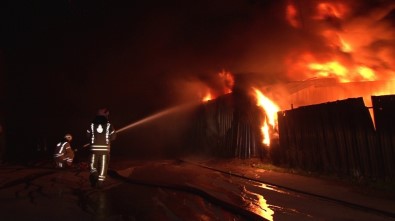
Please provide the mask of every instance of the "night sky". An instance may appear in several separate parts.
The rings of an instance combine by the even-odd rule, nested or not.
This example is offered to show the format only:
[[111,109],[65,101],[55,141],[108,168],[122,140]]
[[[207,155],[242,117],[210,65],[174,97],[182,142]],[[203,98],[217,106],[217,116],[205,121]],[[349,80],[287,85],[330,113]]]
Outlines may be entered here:
[[112,1],[100,0],[38,1],[15,0],[2,3],[2,53],[2,102],[7,134],[7,142],[13,146],[32,146],[38,139],[45,138],[50,146],[67,132],[74,134],[76,142],[83,143],[86,128],[99,107],[108,107],[111,112],[110,118],[116,127],[120,128],[130,123],[172,106],[199,99],[194,83],[199,82],[214,87],[216,74],[222,70],[241,71],[242,65],[239,61],[244,55],[251,41],[256,39],[254,28],[257,24],[257,17],[264,18],[268,10],[275,6],[265,1],[180,1]]
[[74,134],[76,145],[82,145],[85,141],[85,131],[99,107],[108,107],[111,113],[110,118],[116,128],[121,128],[133,122],[170,107],[199,99],[196,85],[203,84],[215,89],[217,82],[217,73],[224,69],[239,74],[257,73],[264,79],[270,82],[286,79],[283,75],[284,67],[277,64],[285,55],[285,49],[301,39],[301,33],[291,29],[285,20],[285,0],[233,0],[170,1],[98,0],[10,0],[1,2],[1,49],[0,53],[1,69],[1,105],[7,133],[7,143],[14,148],[30,148],[41,138],[46,139],[49,147],[67,132]]

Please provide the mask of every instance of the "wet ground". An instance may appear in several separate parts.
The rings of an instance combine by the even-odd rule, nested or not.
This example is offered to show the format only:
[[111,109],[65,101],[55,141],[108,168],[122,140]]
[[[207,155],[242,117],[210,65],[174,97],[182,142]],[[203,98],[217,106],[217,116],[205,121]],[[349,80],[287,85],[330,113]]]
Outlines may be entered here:
[[353,220],[395,220],[395,200],[390,196],[367,195],[356,191],[352,187],[319,179],[264,170],[238,160],[233,160],[175,159],[146,160],[142,161],[113,158],[108,179],[102,189],[91,188],[88,182],[88,171],[85,163],[80,163],[78,168],[63,170],[54,169],[49,162],[36,163],[32,166],[4,165],[0,167],[0,204],[1,220],[159,220]]

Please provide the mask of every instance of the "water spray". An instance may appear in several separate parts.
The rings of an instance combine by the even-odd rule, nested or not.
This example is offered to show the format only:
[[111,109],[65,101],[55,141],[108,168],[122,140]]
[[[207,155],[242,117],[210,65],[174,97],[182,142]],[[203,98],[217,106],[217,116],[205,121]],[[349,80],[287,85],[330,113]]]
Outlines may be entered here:
[[174,107],[166,109],[157,113],[144,118],[138,121],[132,123],[120,129],[116,130],[116,133],[119,133],[126,130],[140,125],[154,120],[172,113],[174,113],[181,110],[186,108],[192,106],[192,104],[183,104],[185,105],[181,105]]
[[[154,114],[137,121],[130,124],[115,131],[117,132],[114,133],[119,133],[129,129],[133,128],[142,124],[147,123],[154,120],[170,114],[172,113],[176,113],[178,111],[184,110],[184,109],[198,105],[201,103],[193,102],[189,102],[191,103],[176,106],[174,107],[169,108]],[[86,147],[90,145],[89,142],[88,144],[86,144],[82,147]]]

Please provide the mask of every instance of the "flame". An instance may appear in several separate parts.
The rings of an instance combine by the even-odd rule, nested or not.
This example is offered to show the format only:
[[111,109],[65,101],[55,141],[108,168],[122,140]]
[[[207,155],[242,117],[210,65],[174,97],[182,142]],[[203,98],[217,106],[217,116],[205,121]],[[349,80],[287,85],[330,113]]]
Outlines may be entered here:
[[[307,48],[300,49],[296,52],[289,55],[297,59],[288,58],[288,66],[290,67],[289,74],[301,80],[308,78],[330,77],[337,78],[339,82],[349,82],[383,80],[390,80],[394,79],[394,62],[392,49],[395,38],[395,33],[389,22],[384,19],[395,9],[395,4],[390,4],[385,7],[375,8],[368,12],[363,16],[352,12],[353,7],[345,2],[338,2],[318,1],[303,4],[310,4],[313,11],[304,10],[304,12],[309,14],[301,14],[300,9],[302,5],[298,8],[292,1],[286,7],[286,13],[285,17],[292,28],[300,28],[297,24],[297,16],[304,19],[307,24],[315,24],[303,28],[309,28],[309,32],[321,38],[323,43],[320,49],[316,48],[312,51]],[[298,78],[298,75],[303,75],[304,79]],[[349,15],[358,15],[353,17]]]
[[291,26],[295,28],[299,28],[301,26],[299,21],[298,18],[298,12],[294,4],[288,4],[286,8],[286,19],[290,24]]
[[311,70],[315,71],[315,77],[322,77],[337,76],[341,83],[342,82],[348,82],[349,80],[347,77],[347,72],[348,72],[347,68],[346,68],[338,62],[337,61],[334,61],[330,62],[321,64],[317,63],[312,63],[308,64],[308,68]]
[[[389,94],[395,94],[395,55],[394,51],[395,33],[393,26],[392,14],[395,9],[395,3],[390,1],[383,1],[375,6],[354,1],[311,1],[299,2],[289,0],[286,10],[285,19],[292,28],[298,29],[303,28],[310,35],[306,35],[306,41],[295,45],[286,58],[286,63],[289,79],[301,82],[299,88],[292,89],[290,98],[280,101],[284,107],[285,102],[290,102],[293,108],[296,101],[297,106],[324,102],[355,97],[363,97],[366,106],[371,107],[371,95],[379,96]],[[306,79],[319,79],[321,78],[332,78],[343,84],[331,85],[324,85],[320,88],[307,88],[311,85],[317,85],[307,83]],[[305,25],[300,27],[298,17]],[[334,82],[322,80],[317,82]],[[358,9],[363,9],[361,13]],[[328,94],[327,90],[331,90]]]
[[[344,83],[348,82],[381,80],[380,79],[377,72],[375,69],[387,69],[387,62],[386,61],[376,64],[378,62],[370,55],[363,55],[361,47],[362,47],[358,41],[350,41],[354,39],[347,34],[336,30],[324,30],[320,35],[326,41],[328,47],[332,49],[324,53],[316,53],[309,51],[300,52],[293,55],[297,59],[288,59],[289,71],[290,75],[298,76],[298,73],[304,73],[305,78],[319,78],[328,77],[335,78],[340,82]],[[391,75],[394,71],[385,71],[387,76]],[[381,75],[384,75],[382,71]]]
[[357,69],[357,72],[365,79],[369,80],[373,81],[371,80],[376,80],[376,76],[374,71],[371,68],[363,66],[359,66]]
[[318,78],[323,77],[333,77],[339,80],[338,81],[343,83],[357,81],[373,81],[378,79],[376,74],[373,69],[363,65],[357,66],[355,67],[351,66],[347,67],[344,63],[343,65],[340,61],[333,60],[325,63],[317,63],[313,62],[306,64],[306,65],[313,75],[309,77],[314,77]]
[[[294,34],[302,34],[307,33],[306,38],[300,38],[303,44],[292,44],[292,49],[286,58],[286,67],[290,80],[302,81],[314,78],[332,78],[343,84],[339,87],[328,87],[321,89],[324,93],[311,95],[311,90],[301,91],[315,84],[302,83],[285,92],[299,95],[291,98],[278,99],[275,101],[284,107],[289,100],[292,108],[295,101],[306,100],[305,105],[326,99],[326,101],[358,96],[367,97],[371,95],[381,95],[395,92],[395,56],[394,52],[395,32],[390,20],[395,4],[385,7],[379,7],[365,13],[353,12],[354,8],[348,5],[348,1],[302,1],[290,0],[285,9],[285,19],[292,28],[299,29],[307,29],[303,31],[299,30]],[[254,94],[257,99],[257,105],[262,108],[266,116],[261,127],[264,145],[270,145],[271,136],[276,135],[273,131],[277,131],[277,113],[280,109],[276,104],[264,95],[260,90],[253,88]],[[234,82],[233,76],[229,71],[223,70],[217,73],[222,83],[216,90],[212,89],[202,100],[214,99],[216,95],[231,93]],[[356,82],[363,82],[366,87],[350,90],[342,85],[352,85]],[[336,82],[331,80],[319,82]],[[376,81],[374,85],[371,81]],[[326,90],[331,90],[329,94]]]
[[[312,19],[317,20],[340,19],[344,19],[347,16],[349,11],[350,11],[346,5],[342,3],[334,3],[322,2],[317,4],[315,8],[315,15],[312,16]],[[294,28],[301,28],[301,20],[303,16],[298,8],[294,1],[290,1],[287,5],[285,9],[285,15],[286,21]]]
[[330,3],[326,2],[324,3],[318,3],[318,5],[316,7],[316,16],[313,18],[318,19],[337,18],[343,18],[346,14],[348,10],[347,8],[344,4],[340,3]]
[[261,128],[263,137],[263,141],[262,142],[268,146],[270,146],[270,127],[275,130],[277,129],[277,113],[280,109],[277,104],[276,104],[264,95],[261,91],[256,88],[252,87],[253,91],[255,92],[255,96],[257,100],[257,106],[261,107],[265,113],[266,117],[263,123]]
[[203,98],[202,97],[202,102],[206,102],[212,100],[213,98],[213,97],[210,91],[209,90]]
[[264,120],[264,123],[262,127],[261,126],[261,131],[263,136],[263,140],[262,143],[268,145],[266,146],[270,146],[270,138],[269,127],[266,120],[265,122]]
[[228,71],[222,70],[221,71],[217,73],[211,82],[206,82],[205,85],[198,90],[198,95],[199,99],[203,102],[206,102],[214,99],[222,95],[227,94],[232,92],[232,89],[234,85],[234,77],[232,73]]
[[348,53],[352,52],[352,48],[350,44],[346,42],[343,38],[339,37],[341,48],[340,46],[341,51]]
[[231,93],[234,85],[234,77],[232,73],[228,71],[222,70],[222,71],[218,73],[218,75],[223,82],[224,87],[223,92],[225,94]]

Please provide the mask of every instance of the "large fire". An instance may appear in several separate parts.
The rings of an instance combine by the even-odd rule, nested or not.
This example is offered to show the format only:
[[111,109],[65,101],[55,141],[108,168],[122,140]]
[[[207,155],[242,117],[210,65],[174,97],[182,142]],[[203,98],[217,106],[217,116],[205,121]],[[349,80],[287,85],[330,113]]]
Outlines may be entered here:
[[[277,112],[290,107],[308,105],[359,96],[364,98],[366,106],[371,106],[370,96],[375,95],[395,94],[395,32],[393,15],[395,8],[395,3],[389,3],[383,7],[366,7],[362,13],[356,9],[361,9],[362,3],[357,1],[304,1],[288,0],[285,10],[285,15],[284,19],[292,30],[296,30],[298,34],[303,34],[305,41],[300,44],[296,44],[289,48],[283,62],[279,61],[279,65],[284,65],[290,82],[296,82],[285,96],[273,96],[264,95],[260,89],[253,88],[254,95],[266,116],[265,120],[262,124],[263,144],[270,145],[271,130],[277,130]],[[218,74],[228,86],[233,84],[233,78],[231,72],[223,71]],[[316,80],[320,80],[321,85],[329,82],[332,85],[326,84],[321,91],[316,90],[310,80]],[[210,91],[203,100],[213,99],[221,94]],[[222,94],[231,93],[230,87],[224,87]],[[287,83],[282,83],[282,89],[287,87]],[[275,93],[276,87],[272,87],[271,93]]]
[[[375,81],[375,85],[382,83],[382,87],[368,87],[363,91],[358,91],[358,96],[364,97],[365,103],[370,103],[369,96],[374,95],[395,94],[395,84],[388,85],[388,81],[395,81],[395,56],[394,52],[395,44],[395,31],[391,14],[395,8],[395,3],[389,3],[385,6],[366,9],[363,14],[356,10],[361,8],[362,2],[344,1],[307,1],[303,4],[290,0],[285,10],[286,14],[285,19],[292,28],[303,31],[315,36],[314,41],[299,47],[297,46],[290,52],[286,62],[288,75],[293,80],[302,81],[309,79],[329,78],[336,79],[339,83],[368,82]],[[339,94],[331,96],[335,99],[342,99],[356,95],[352,93],[347,94],[339,90]],[[316,103],[323,102],[323,100],[317,100]]]

